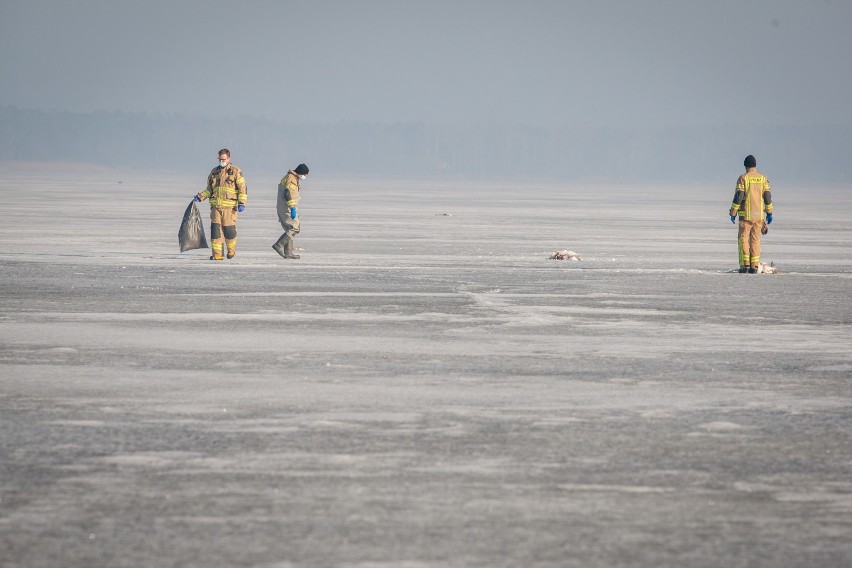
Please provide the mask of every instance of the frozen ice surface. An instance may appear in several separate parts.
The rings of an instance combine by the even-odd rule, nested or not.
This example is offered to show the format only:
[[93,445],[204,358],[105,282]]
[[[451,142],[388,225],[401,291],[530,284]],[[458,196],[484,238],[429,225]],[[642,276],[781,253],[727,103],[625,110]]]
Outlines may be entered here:
[[[189,175],[74,169],[69,173],[6,167],[0,177],[5,216],[0,232],[0,567],[181,566],[495,567],[732,566],[838,567],[852,565],[852,192],[847,188],[788,188],[775,179],[776,220],[763,242],[763,260],[776,262],[780,275],[730,275],[736,264],[735,228],[726,215],[733,188],[489,183],[326,179],[314,171],[303,191],[301,261],[284,261],[270,247],[280,233],[274,207],[277,179],[249,178],[249,206],[240,217],[238,253],[232,261],[210,262],[206,250],[178,254],[177,233],[183,210],[207,174]],[[580,262],[548,261],[553,250],[578,251]]]

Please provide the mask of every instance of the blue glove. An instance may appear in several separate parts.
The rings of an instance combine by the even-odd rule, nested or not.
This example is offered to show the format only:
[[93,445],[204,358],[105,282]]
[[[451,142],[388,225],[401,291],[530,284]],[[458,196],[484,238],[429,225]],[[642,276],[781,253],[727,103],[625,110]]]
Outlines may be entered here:
[[241,213],[245,210],[245,205],[241,204],[239,204],[237,208],[237,211]]
[[767,224],[771,224],[773,220],[773,216],[772,213],[767,213],[766,216],[766,220]]
[[731,215],[730,218],[732,223],[735,224],[736,222],[736,217],[735,215]]
[[193,199],[193,201],[197,202],[201,202],[201,201],[200,197],[196,194]]
[[291,219],[295,220],[297,216],[297,208],[295,207],[291,207],[290,210],[290,215]]

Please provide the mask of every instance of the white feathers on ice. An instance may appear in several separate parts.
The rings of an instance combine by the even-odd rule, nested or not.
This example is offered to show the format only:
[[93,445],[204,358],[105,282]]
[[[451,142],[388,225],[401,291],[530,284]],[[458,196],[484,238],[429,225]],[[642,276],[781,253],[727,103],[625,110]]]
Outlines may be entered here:
[[567,250],[562,250],[560,251],[556,251],[552,253],[549,259],[554,260],[563,260],[578,261],[582,260],[579,254],[573,251]]
[[760,262],[757,272],[759,274],[777,274],[778,272],[775,266],[774,261],[768,264],[764,262]]

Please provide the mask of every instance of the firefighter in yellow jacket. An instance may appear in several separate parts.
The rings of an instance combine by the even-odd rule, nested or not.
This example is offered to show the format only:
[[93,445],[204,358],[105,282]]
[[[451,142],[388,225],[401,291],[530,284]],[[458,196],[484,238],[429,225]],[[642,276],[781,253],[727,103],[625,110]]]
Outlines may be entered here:
[[294,238],[300,231],[300,222],[297,209],[300,198],[300,182],[307,178],[309,167],[303,163],[289,171],[280,181],[278,186],[277,211],[280,223],[284,231],[272,248],[285,259],[299,259],[300,255],[295,254]]
[[756,158],[752,155],[748,155],[743,162],[747,172],[738,178],[734,197],[729,213],[732,223],[736,223],[737,216],[739,216],[738,239],[740,273],[756,273],[759,266],[761,235],[766,233],[766,225],[771,224],[773,219],[773,207],[769,181],[766,176],[756,169]]
[[239,213],[244,211],[247,200],[247,191],[245,179],[240,168],[230,163],[230,152],[226,147],[218,152],[219,165],[213,168],[208,177],[206,189],[195,196],[195,201],[210,200],[211,212],[211,243],[212,253],[211,260],[223,260],[223,247],[227,246],[227,258],[232,259],[236,253],[237,233],[236,224]]

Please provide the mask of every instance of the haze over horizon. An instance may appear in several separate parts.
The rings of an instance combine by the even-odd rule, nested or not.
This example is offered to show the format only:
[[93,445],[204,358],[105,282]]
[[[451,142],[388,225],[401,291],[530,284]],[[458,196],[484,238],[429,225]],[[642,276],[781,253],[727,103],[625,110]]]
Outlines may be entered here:
[[390,0],[287,2],[162,1],[42,0],[3,0],[0,40],[1,105],[30,109],[82,112],[107,111],[249,117],[291,122],[417,122],[427,124],[503,124],[642,128],[728,124],[852,126],[852,68],[844,60],[852,50],[852,2],[784,0],[723,0],[711,3],[651,1],[433,1],[428,3]]

